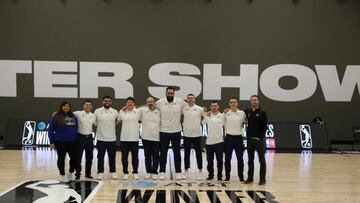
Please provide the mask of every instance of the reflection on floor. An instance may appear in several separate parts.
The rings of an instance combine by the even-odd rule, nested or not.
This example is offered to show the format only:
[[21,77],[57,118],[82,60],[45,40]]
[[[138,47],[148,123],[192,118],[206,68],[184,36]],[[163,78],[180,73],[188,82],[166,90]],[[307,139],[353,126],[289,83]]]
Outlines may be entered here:
[[[232,176],[230,182],[216,181],[196,181],[197,169],[194,150],[191,154],[191,164],[190,179],[177,181],[171,179],[173,170],[173,164],[168,164],[166,177],[165,181],[155,180],[144,180],[145,171],[143,151],[140,149],[139,158],[140,163],[139,170],[141,180],[135,181],[131,175],[128,181],[121,180],[122,175],[121,160],[121,153],[117,152],[116,162],[118,179],[111,181],[106,158],[104,178],[102,182],[84,180],[63,184],[55,180],[59,178],[56,163],[56,152],[46,148],[24,148],[20,150],[0,150],[0,191],[3,191],[0,202],[52,202],[58,202],[54,199],[49,200],[57,195],[58,200],[62,202],[87,202],[91,200],[95,203],[100,202],[345,202],[360,202],[360,174],[358,170],[360,166],[360,154],[343,155],[339,154],[314,154],[310,151],[304,151],[300,153],[277,153],[270,151],[266,152],[267,170],[267,184],[263,186],[257,185],[259,168],[257,158],[255,162],[255,180],[253,184],[246,185],[239,182],[236,172],[237,161],[234,155],[232,162]],[[96,177],[96,151],[95,149],[92,175]],[[203,153],[204,169],[204,179],[207,175],[205,153]],[[245,151],[244,156],[245,169],[245,179],[247,170],[247,155]],[[168,162],[173,162],[171,150],[169,150]],[[15,198],[22,196],[22,200]]]

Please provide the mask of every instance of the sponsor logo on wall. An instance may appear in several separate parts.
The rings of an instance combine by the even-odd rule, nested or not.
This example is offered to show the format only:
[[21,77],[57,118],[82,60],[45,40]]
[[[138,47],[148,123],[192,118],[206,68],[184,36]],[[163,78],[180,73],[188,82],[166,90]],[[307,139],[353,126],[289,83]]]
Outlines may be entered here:
[[26,146],[35,145],[49,145],[50,143],[47,130],[48,126],[45,122],[41,121],[38,122],[34,121],[25,121],[24,126],[23,134],[22,139],[22,145]]
[[35,133],[36,122],[34,121],[26,121],[24,124],[23,134],[22,141],[22,145],[26,145],[25,146],[29,145],[33,145],[34,141]]
[[[24,124],[22,139],[22,145],[25,146],[47,145],[49,145],[50,141],[48,137],[48,124],[43,121],[37,121],[39,122],[33,121],[25,121]],[[96,145],[96,139],[94,139],[94,145]],[[93,133],[93,137],[95,138],[95,133]]]
[[269,124],[266,132],[265,139],[266,148],[271,149],[275,149],[276,147],[275,137],[274,130],[274,126],[273,124]]
[[304,124],[306,125],[301,125],[299,126],[300,136],[301,144],[302,148],[307,149],[311,149],[313,145],[312,142],[311,128],[310,125]]

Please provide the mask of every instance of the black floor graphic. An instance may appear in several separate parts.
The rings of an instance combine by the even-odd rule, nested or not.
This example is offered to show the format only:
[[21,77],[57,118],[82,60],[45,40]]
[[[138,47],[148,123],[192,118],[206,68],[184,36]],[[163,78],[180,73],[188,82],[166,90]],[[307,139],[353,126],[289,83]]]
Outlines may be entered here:
[[7,191],[0,194],[0,203],[65,203],[86,203],[91,201],[97,191],[101,186],[103,182],[95,181],[73,181],[69,183],[64,183],[57,180],[38,180],[34,181],[28,181],[20,184],[12,188]]
[[199,190],[191,189],[187,190],[175,189],[157,189],[159,190],[149,189],[144,190],[138,189],[118,189],[117,203],[127,203],[131,202],[142,203],[148,203],[152,202],[161,203],[178,203],[182,202],[191,203],[230,203],[240,203],[244,201],[248,202],[261,203],[278,203],[274,195],[269,192],[260,190],[242,190],[226,189],[222,190],[218,189],[210,190]]

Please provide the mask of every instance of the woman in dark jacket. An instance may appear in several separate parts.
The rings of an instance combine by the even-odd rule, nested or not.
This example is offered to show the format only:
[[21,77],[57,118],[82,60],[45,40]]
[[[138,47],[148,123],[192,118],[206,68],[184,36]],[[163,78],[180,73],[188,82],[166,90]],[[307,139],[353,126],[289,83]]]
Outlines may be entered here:
[[[68,182],[73,179],[73,174],[76,167],[77,162],[76,155],[76,145],[78,122],[76,116],[72,113],[70,103],[68,102],[62,102],[57,112],[53,114],[49,123],[48,133],[50,142],[50,146],[52,149],[56,149],[58,157],[57,164],[61,178],[61,181]],[[70,158],[70,164],[69,173],[65,176],[65,159],[67,152]]]

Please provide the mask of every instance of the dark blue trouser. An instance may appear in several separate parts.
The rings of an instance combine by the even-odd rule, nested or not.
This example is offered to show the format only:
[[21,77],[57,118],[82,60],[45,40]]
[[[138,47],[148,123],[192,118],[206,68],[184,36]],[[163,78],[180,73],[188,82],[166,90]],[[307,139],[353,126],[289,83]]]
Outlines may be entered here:
[[93,138],[91,134],[89,135],[84,135],[78,134],[78,138],[77,142],[78,146],[78,168],[74,169],[76,170],[76,176],[80,176],[81,175],[82,165],[81,167],[81,162],[84,151],[85,151],[85,176],[90,176],[91,174],[91,170],[93,158],[93,148],[94,150]]
[[110,173],[116,172],[115,162],[116,154],[116,141],[109,141],[111,142],[103,141],[97,141],[98,157],[98,173],[104,173],[104,160],[105,152],[107,152],[109,161],[109,165]]
[[165,172],[167,160],[167,154],[169,147],[170,142],[171,142],[174,156],[175,168],[176,173],[181,173],[181,159],[180,148],[181,132],[170,133],[160,132],[160,172]]
[[122,159],[121,157],[123,168],[123,172],[124,174],[128,174],[128,155],[130,151],[132,158],[133,175],[134,174],[138,173],[138,168],[139,162],[138,155],[139,147],[139,143],[138,141],[132,142],[134,141],[121,141],[120,143],[120,147],[122,155]]
[[241,135],[234,135],[226,134],[224,144],[225,150],[225,172],[226,178],[230,178],[231,168],[231,164],[232,154],[234,150],[237,158],[237,167],[238,175],[241,180],[244,180],[243,172],[244,168],[243,157],[244,146],[243,143],[243,139]]
[[215,155],[217,163],[217,175],[218,179],[221,179],[222,177],[223,165],[223,159],[224,143],[222,142],[220,143],[219,143],[211,145],[206,145],[206,149],[207,161],[208,163],[207,168],[209,175],[209,177],[213,178],[214,176],[214,155]]
[[143,139],[142,141],[144,150],[145,158],[145,160],[146,172],[150,174],[158,174],[159,160],[159,146],[160,142],[158,141],[152,141]]
[[196,156],[198,170],[203,168],[202,161],[202,149],[201,145],[202,137],[185,137],[185,136],[183,137],[184,141],[184,157],[185,169],[189,169],[190,167],[190,158],[191,146],[193,146]]

